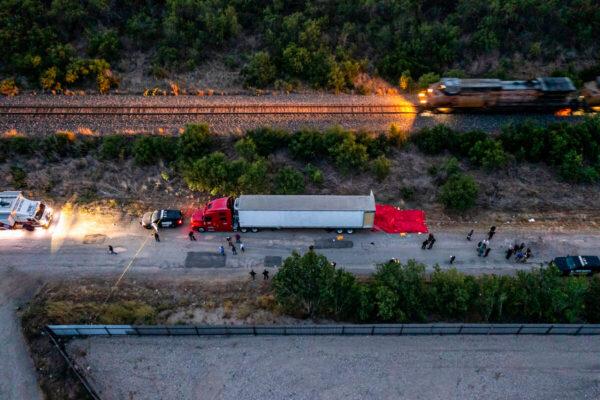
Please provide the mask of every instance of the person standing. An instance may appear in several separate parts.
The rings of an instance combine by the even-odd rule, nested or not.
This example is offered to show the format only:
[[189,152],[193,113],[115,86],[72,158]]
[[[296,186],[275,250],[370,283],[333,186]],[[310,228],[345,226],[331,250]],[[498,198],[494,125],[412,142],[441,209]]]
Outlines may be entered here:
[[428,239],[427,239],[430,243],[434,238],[434,236],[431,232],[428,236]]
[[426,248],[429,243],[429,239],[427,239],[422,242],[422,246],[421,249],[426,249]]
[[251,277],[254,282],[256,276],[256,272],[252,269],[249,274],[250,274]]
[[232,244],[231,249],[233,255],[237,255],[237,251],[236,247]]
[[241,237],[239,233],[236,233],[235,237],[236,241],[236,243],[241,243]]
[[483,257],[487,257],[489,254],[491,250],[491,249],[489,246],[485,251]]
[[196,241],[196,238],[194,234],[193,230],[190,230],[188,234],[189,240],[192,241]]
[[269,274],[268,270],[265,269],[262,274],[263,274],[263,280],[268,280],[269,278]]
[[472,236],[474,232],[474,231],[475,230],[471,229],[467,236],[467,240],[470,241],[471,241]]
[[509,246],[509,248],[507,249],[505,258],[508,260],[512,255],[514,251],[513,246]]
[[456,258],[453,254],[450,258],[450,264],[452,265],[454,262]]
[[495,234],[496,230],[496,227],[494,226],[492,226],[489,231],[488,234],[488,241],[492,239],[492,238]]
[[244,244],[240,242],[240,250],[243,252],[245,252],[245,248]]
[[437,239],[433,238],[429,241],[429,244],[427,248],[428,249],[432,249],[433,246],[436,240]]
[[219,246],[219,251],[222,256],[225,256],[225,250],[223,246]]
[[158,232],[155,231],[154,234],[154,238],[156,242],[160,242],[160,238]]
[[113,255],[117,254],[114,250],[113,246],[112,245],[108,245],[108,250],[109,254]]

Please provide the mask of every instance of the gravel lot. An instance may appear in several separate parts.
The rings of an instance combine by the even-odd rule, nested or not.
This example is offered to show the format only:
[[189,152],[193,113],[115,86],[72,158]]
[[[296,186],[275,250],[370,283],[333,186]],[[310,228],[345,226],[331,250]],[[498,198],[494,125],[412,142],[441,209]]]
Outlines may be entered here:
[[[189,116],[102,116],[98,117],[82,116],[36,116],[18,115],[4,116],[0,121],[0,133],[15,131],[31,135],[49,134],[59,131],[70,130],[75,132],[103,134],[116,133],[153,133],[178,134],[186,123],[207,122],[214,131],[220,133],[239,132],[262,126],[272,126],[292,130],[306,127],[324,129],[334,125],[339,125],[351,129],[366,129],[372,131],[387,131],[392,123],[403,129],[410,130],[443,123],[457,129],[479,129],[494,133],[507,123],[528,120],[534,120],[544,123],[559,121],[577,122],[581,117],[572,117],[566,118],[543,114],[485,115],[411,115],[398,115],[278,115],[255,116],[247,115]],[[90,96],[73,96],[25,95],[0,100],[2,105],[129,105],[133,106],[150,105],[170,106],[187,105],[270,104],[345,104],[350,105],[373,104],[416,104],[413,98],[394,95],[378,96],[372,95],[368,96],[321,94],[293,94],[283,95],[249,96],[245,95],[231,96],[170,96],[148,97],[130,95]]]
[[88,373],[103,399],[370,399],[596,399],[600,396],[600,337],[550,337],[480,336],[432,337],[255,337],[221,338],[175,337],[148,338],[90,338],[71,341],[69,350],[85,368],[89,367]]

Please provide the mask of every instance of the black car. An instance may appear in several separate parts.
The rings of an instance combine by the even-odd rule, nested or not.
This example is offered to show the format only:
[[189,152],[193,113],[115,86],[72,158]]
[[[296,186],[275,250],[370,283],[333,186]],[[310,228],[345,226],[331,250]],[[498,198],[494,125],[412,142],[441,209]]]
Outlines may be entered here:
[[183,216],[181,210],[157,210],[145,213],[142,218],[140,223],[144,228],[149,229],[153,228],[153,224],[157,228],[165,228],[170,227],[172,228],[180,226],[183,222]]
[[565,257],[556,257],[553,261],[554,263],[564,275],[579,274],[585,274],[590,275],[600,272],[600,258],[597,256],[567,256]]

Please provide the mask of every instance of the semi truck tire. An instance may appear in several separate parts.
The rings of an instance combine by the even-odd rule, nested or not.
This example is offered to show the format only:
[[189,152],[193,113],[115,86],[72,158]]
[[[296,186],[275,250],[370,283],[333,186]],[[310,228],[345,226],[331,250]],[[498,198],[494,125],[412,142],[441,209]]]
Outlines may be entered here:
[[254,233],[258,232],[260,230],[257,228],[251,228],[251,231]]
[[341,234],[345,231],[344,230],[339,228],[337,230],[336,228],[336,233]]
[[200,227],[196,229],[198,230],[196,231],[201,232],[205,232],[205,228],[201,227]]
[[350,234],[354,233],[354,229],[346,229],[346,233]]
[[242,228],[239,230],[243,233],[247,233],[248,232],[248,228]]

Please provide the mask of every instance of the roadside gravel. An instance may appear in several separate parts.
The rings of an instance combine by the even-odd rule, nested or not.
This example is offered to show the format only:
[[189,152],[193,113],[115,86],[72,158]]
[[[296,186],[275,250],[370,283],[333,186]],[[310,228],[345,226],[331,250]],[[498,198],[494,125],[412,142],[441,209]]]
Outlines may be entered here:
[[67,348],[85,368],[103,399],[363,399],[597,399],[600,395],[600,337],[558,337],[472,336],[450,337],[429,336],[425,337],[197,337],[93,338],[73,340]]

